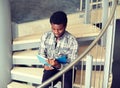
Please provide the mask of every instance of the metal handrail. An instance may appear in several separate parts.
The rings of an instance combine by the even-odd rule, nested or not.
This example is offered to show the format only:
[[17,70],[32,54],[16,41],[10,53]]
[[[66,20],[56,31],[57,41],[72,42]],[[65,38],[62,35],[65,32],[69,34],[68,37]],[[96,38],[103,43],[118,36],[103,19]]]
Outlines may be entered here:
[[53,81],[60,76],[70,69],[82,59],[88,52],[92,49],[102,36],[104,34],[112,20],[112,19],[114,16],[115,11],[117,4],[117,0],[114,0],[113,5],[113,6],[111,14],[106,23],[106,25],[105,25],[100,33],[96,38],[88,47],[80,56],[79,55],[77,59],[76,59],[67,66],[64,68],[59,72],[49,79],[41,84],[40,86],[36,87],[37,88],[42,88],[46,85]]

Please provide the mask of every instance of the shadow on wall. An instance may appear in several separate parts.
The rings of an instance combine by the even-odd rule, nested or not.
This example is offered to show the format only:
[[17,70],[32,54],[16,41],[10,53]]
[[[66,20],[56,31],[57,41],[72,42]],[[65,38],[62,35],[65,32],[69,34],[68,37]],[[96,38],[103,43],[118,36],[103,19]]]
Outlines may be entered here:
[[117,19],[116,22],[116,27],[115,34],[114,47],[113,59],[112,70],[113,77],[112,81],[112,85],[111,88],[120,88],[120,69],[119,71],[120,63],[120,38],[119,40],[120,36],[120,19]]
[[71,1],[65,0],[51,0],[53,1],[49,0],[10,0],[11,7],[11,11],[12,21],[13,21],[17,23],[21,23],[25,22],[32,21],[40,19],[49,18],[49,17],[54,11],[61,10],[65,11],[67,13],[71,13],[79,11],[80,0],[69,0]]

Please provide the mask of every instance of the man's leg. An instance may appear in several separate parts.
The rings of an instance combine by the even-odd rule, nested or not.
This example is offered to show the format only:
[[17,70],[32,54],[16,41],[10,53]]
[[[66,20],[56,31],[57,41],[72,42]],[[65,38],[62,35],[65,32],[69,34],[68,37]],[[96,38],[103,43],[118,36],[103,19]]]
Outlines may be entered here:
[[[54,69],[52,70],[44,70],[43,79],[42,77],[42,82],[43,82],[55,75],[55,74],[59,71]],[[43,88],[49,88],[50,85],[51,87],[51,83],[46,86]],[[54,81],[54,85],[60,80],[58,79]]]
[[[70,70],[65,73],[64,80],[64,88],[72,88],[72,80],[75,80],[73,79],[72,78],[73,70],[72,69]],[[75,71],[74,74],[76,73]],[[75,76],[74,75],[74,77],[75,77]]]

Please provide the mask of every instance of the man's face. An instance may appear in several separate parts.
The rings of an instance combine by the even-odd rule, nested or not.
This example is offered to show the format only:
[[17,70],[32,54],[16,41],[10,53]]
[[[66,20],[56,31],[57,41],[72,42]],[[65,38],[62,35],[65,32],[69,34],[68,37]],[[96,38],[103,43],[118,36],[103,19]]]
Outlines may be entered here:
[[58,39],[60,37],[64,34],[65,30],[65,26],[62,24],[53,24],[52,22],[51,27],[54,34]]

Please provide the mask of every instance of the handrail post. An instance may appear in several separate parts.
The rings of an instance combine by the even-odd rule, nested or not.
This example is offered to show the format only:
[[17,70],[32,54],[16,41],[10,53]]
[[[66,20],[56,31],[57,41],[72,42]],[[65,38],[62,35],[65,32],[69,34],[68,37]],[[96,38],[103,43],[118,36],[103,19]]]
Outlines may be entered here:
[[84,1],[80,0],[80,11],[84,10],[83,9],[83,2]]
[[85,24],[89,24],[90,22],[90,0],[85,0]]
[[[103,4],[102,5],[103,9],[102,14],[102,27],[103,29],[107,21],[108,17],[108,6],[109,8],[108,0],[103,0]],[[106,33],[104,33],[104,34],[101,41],[103,47],[104,46],[106,45]]]
[[113,31],[112,28],[113,30],[113,25],[110,25],[109,28],[109,30],[107,30],[107,36],[106,49],[106,55],[104,69],[104,75],[103,84],[103,88],[107,88],[108,84],[109,76],[111,63],[112,55],[113,50],[112,46],[113,40],[112,41],[113,37],[112,39],[113,35]]
[[91,55],[87,55],[86,60],[86,67],[85,80],[85,88],[90,88],[91,86],[91,82],[92,70],[93,57]]

